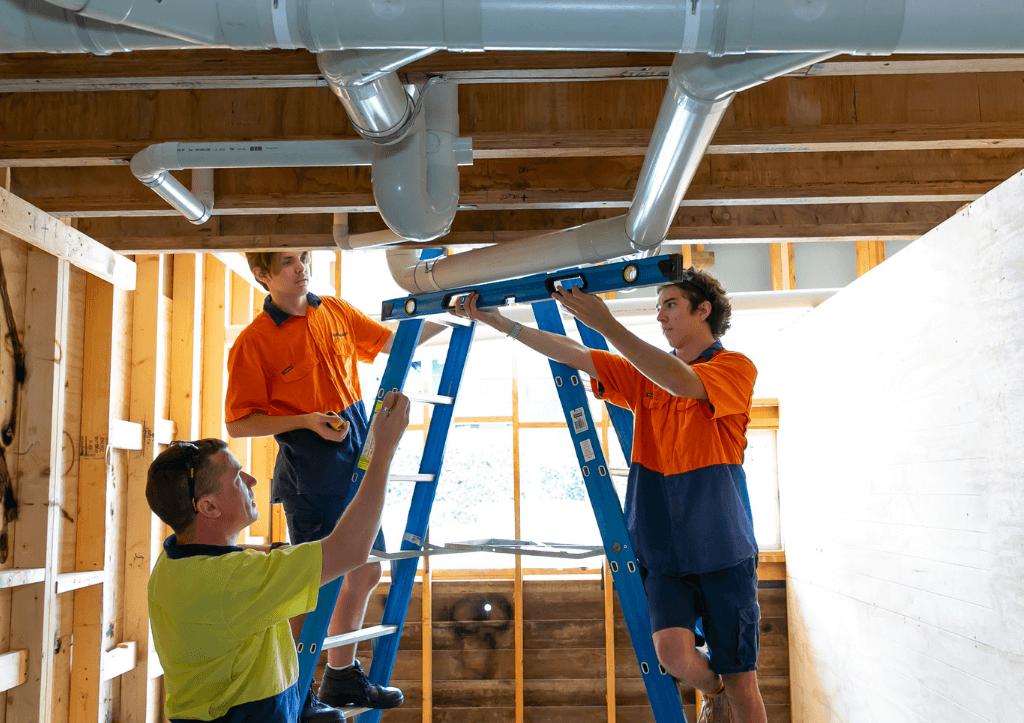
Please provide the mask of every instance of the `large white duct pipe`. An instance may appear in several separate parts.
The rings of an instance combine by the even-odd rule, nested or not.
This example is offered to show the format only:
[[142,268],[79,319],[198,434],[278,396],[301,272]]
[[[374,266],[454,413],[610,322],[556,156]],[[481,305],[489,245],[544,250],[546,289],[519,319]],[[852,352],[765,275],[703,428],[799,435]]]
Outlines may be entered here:
[[572,266],[597,263],[639,252],[649,255],[663,242],[682,198],[724,112],[735,92],[822,59],[829,54],[793,54],[714,59],[704,56],[678,56],[672,67],[669,85],[628,214],[536,237],[421,262],[411,252],[395,249],[388,251],[389,267],[397,283],[412,294],[423,293],[500,280]]
[[188,48],[196,45],[161,35],[74,15],[69,11],[49,4],[27,0],[0,0],[0,53],[35,52],[109,54],[134,50],[151,50],[169,48]]
[[[436,48],[457,51],[506,50],[657,51],[719,55],[767,52],[797,52],[816,51],[858,54],[1019,52],[1024,26],[1019,0],[992,0],[967,6],[960,0],[650,0],[626,3],[619,0],[571,0],[525,3],[520,0],[418,0],[411,2],[292,0],[197,0],[169,2],[131,2],[127,0],[48,0],[79,15],[180,39],[184,43],[247,49],[304,47],[312,51],[383,48]],[[25,0],[0,0],[3,4],[33,15]],[[47,50],[47,46],[23,47],[36,41],[26,35],[19,50]],[[4,44],[0,52],[14,52],[19,49]]]
[[624,232],[624,215],[513,242],[497,244],[480,249],[421,261],[417,249],[388,249],[387,254],[389,270],[397,283],[412,294],[428,293],[475,284],[501,280],[573,266],[597,263],[634,253],[629,239]]
[[399,142],[385,146],[375,145],[373,168],[373,191],[378,210],[389,228],[402,237],[418,241],[430,241],[448,233],[458,207],[459,183],[456,154],[458,126],[457,101],[457,86],[444,82],[431,84],[424,90],[423,111],[415,118],[411,132]]

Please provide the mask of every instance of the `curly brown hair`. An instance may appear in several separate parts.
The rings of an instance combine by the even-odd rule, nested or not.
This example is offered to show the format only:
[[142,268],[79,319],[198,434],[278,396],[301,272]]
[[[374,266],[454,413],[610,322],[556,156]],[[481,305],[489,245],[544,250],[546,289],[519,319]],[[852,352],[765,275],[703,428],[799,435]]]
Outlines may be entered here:
[[189,483],[193,474],[195,499],[210,494],[217,494],[220,490],[218,479],[219,466],[210,461],[214,455],[228,448],[225,441],[218,439],[202,439],[191,442],[174,442],[153,460],[148,471],[146,489],[146,498],[153,512],[177,533],[182,533],[194,524],[197,516]]
[[691,313],[705,300],[711,304],[711,311],[706,320],[715,339],[721,338],[731,326],[731,304],[726,295],[726,291],[719,281],[707,271],[692,266],[683,271],[679,281],[658,286],[658,292],[671,287],[678,288],[683,296],[689,300]]

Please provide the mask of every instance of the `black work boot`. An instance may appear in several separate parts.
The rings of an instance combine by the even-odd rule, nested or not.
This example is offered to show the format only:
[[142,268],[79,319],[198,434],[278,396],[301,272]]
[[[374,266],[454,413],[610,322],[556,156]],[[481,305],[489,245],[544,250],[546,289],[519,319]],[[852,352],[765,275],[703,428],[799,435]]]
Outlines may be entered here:
[[390,709],[400,706],[404,700],[403,694],[398,688],[381,686],[371,683],[363,671],[358,660],[354,660],[352,667],[339,671],[327,667],[319,693],[324,701],[337,708],[343,708],[347,706],[364,707],[374,709]]
[[342,712],[320,701],[315,693],[311,685],[306,698],[299,715],[299,723],[337,723],[345,720],[344,716]]

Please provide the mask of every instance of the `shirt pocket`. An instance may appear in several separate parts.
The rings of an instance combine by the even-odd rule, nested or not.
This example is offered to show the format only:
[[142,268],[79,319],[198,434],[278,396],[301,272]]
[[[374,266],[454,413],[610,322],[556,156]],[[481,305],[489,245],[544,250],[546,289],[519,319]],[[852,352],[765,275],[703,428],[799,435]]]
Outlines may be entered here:
[[307,379],[316,367],[316,358],[309,356],[301,360],[296,361],[292,364],[284,364],[279,372],[275,377],[275,387],[283,389],[293,388],[300,382]]

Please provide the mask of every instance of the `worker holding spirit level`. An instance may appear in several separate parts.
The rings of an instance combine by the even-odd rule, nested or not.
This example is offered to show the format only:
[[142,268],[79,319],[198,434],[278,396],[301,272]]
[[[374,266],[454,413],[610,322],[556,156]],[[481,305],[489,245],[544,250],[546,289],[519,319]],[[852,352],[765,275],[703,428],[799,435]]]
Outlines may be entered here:
[[[450,312],[488,325],[548,357],[589,374],[595,395],[634,412],[634,435],[625,514],[647,595],[655,647],[661,664],[677,679],[705,693],[700,723],[766,723],[766,713],[756,680],[760,614],[757,599],[757,550],[742,464],[756,375],[754,364],[743,354],[725,350],[719,339],[730,326],[731,306],[720,283],[707,272],[690,267],[677,281],[659,287],[657,319],[672,350],[666,353],[642,340],[617,321],[601,298],[584,292],[579,279],[567,278],[556,284],[552,296],[578,319],[604,336],[622,355],[589,349],[566,337],[514,323],[495,310],[479,309],[475,292],[455,301]],[[701,620],[709,654],[698,648],[697,621]]]
[[[279,446],[273,477],[272,499],[282,502],[292,544],[322,539],[332,531],[344,510],[359,453],[367,433],[367,419],[358,378],[358,362],[371,363],[379,353],[389,353],[394,339],[392,330],[341,299],[317,296],[308,291],[311,271],[309,251],[290,251],[246,254],[254,277],[269,293],[261,313],[239,335],[229,353],[225,421],[230,437],[274,436]],[[398,706],[404,701],[400,689],[370,684],[355,656],[355,644],[328,650],[328,664],[318,698],[310,689],[302,723],[324,723],[342,719],[334,708],[352,706],[385,709]],[[360,566],[345,576],[328,632],[331,636],[360,629],[368,600],[382,573],[379,563]],[[441,325],[425,323],[420,342],[445,329]],[[304,617],[292,619],[293,636],[298,641]],[[383,534],[378,534],[374,547],[383,550]]]

